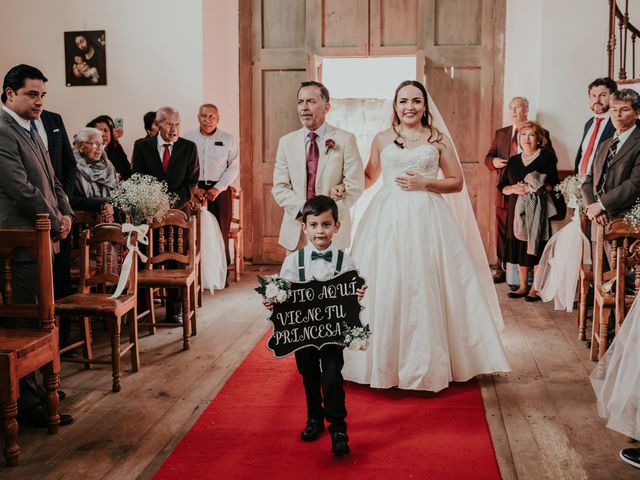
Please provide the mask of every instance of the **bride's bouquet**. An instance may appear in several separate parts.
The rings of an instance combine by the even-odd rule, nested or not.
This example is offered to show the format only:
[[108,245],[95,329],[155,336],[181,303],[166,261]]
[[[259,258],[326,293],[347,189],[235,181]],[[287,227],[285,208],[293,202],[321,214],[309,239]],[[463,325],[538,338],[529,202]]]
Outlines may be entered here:
[[368,325],[360,327],[348,327],[345,322],[344,327],[344,345],[351,350],[366,350],[369,346],[369,339],[371,335],[371,332]]
[[636,201],[636,202],[632,209],[627,212],[624,217],[624,220],[637,231],[640,231],[640,199]]
[[168,192],[166,182],[161,181],[150,175],[145,175],[136,173],[126,180],[118,184],[111,195],[113,205],[129,215],[132,224],[139,225],[147,223],[148,219],[155,221],[162,221],[167,212],[178,199],[177,195]]
[[555,186],[555,191],[562,193],[567,201],[567,206],[576,208],[582,213],[583,207],[582,191],[581,189],[586,177],[585,175],[572,175],[566,178],[559,184]]
[[273,303],[283,303],[288,299],[291,286],[290,282],[276,275],[270,275],[266,277],[257,276],[260,286],[254,289],[258,293],[268,302]]

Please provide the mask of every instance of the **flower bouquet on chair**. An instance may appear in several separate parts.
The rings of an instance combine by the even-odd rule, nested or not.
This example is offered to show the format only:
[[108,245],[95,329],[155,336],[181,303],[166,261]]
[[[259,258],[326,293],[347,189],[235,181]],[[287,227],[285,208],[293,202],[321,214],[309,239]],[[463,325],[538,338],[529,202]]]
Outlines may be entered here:
[[122,225],[122,232],[128,234],[127,239],[128,252],[122,267],[118,284],[112,298],[116,298],[123,292],[127,282],[130,269],[135,254],[139,255],[144,263],[147,259],[146,255],[140,252],[137,245],[132,245],[131,240],[132,234],[136,233],[138,243],[148,245],[147,233],[149,228],[148,221],[162,221],[170,208],[176,202],[178,197],[174,194],[168,192],[166,182],[158,180],[153,176],[136,173],[126,180],[118,184],[111,195],[113,205],[123,211],[127,216],[128,222]]

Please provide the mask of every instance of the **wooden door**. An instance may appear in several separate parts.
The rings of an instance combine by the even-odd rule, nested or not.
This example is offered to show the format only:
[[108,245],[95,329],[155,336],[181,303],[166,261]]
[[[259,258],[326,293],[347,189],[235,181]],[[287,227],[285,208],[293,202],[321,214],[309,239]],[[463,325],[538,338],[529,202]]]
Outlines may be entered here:
[[499,41],[504,27],[504,2],[493,0],[426,0],[425,5],[424,26],[425,36],[424,40],[426,85],[446,122],[458,150],[471,200],[486,251],[491,261],[495,260],[495,210],[492,177],[484,165],[484,158],[489,147],[493,133],[499,126],[494,120],[494,112],[502,113],[502,47]]
[[245,253],[256,263],[279,263],[285,252],[277,243],[283,211],[275,203],[271,195],[273,169],[279,137],[300,127],[296,111],[296,94],[301,80],[321,78],[321,56],[361,56],[417,55],[424,59],[427,86],[447,122],[459,150],[477,218],[488,253],[494,257],[492,194],[489,175],[482,162],[494,130],[499,126],[501,112],[503,50],[500,41],[503,35],[505,0],[240,0],[241,155],[242,161],[241,181],[245,196]]

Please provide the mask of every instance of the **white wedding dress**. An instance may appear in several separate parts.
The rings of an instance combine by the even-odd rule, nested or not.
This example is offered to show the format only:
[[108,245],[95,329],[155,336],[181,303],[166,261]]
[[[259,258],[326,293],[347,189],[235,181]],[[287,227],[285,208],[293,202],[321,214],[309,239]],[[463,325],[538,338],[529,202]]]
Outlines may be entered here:
[[227,267],[224,242],[219,225],[215,217],[206,207],[202,207],[201,212],[201,290],[209,290],[212,294],[215,289],[224,289],[227,275]]
[[604,356],[589,376],[597,399],[597,409],[600,416],[608,419],[607,427],[635,439],[640,441],[640,294],[635,300],[626,317],[621,328]]
[[368,285],[361,317],[364,324],[369,324],[372,332],[369,349],[364,352],[345,350],[344,378],[376,388],[398,387],[404,389],[438,391],[447,387],[450,381],[465,381],[481,373],[506,372],[510,369],[498,332],[502,324],[501,314],[492,307],[458,225],[443,196],[433,192],[400,190],[393,179],[412,170],[428,178],[437,178],[439,170],[439,151],[431,144],[409,149],[390,144],[383,149],[380,156],[384,184],[372,200],[360,223],[350,253]]

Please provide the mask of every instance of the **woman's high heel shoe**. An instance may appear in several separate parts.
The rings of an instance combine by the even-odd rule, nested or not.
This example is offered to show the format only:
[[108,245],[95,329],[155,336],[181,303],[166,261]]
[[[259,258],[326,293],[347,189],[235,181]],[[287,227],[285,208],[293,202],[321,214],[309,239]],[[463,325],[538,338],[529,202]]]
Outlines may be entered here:
[[522,293],[517,293],[516,291],[512,291],[507,293],[508,298],[516,299],[525,297],[528,295],[528,291],[526,291]]

